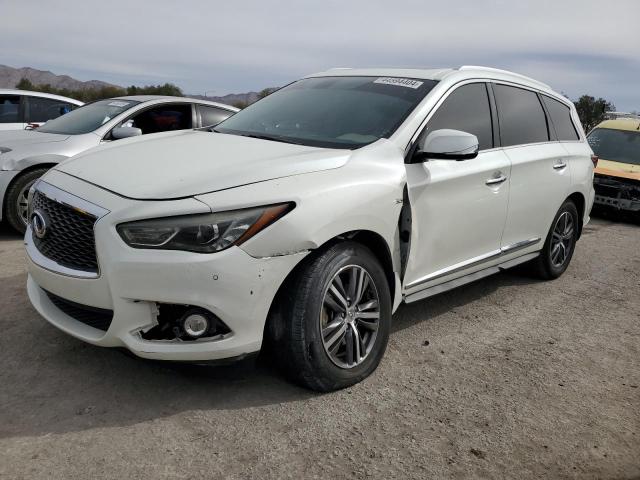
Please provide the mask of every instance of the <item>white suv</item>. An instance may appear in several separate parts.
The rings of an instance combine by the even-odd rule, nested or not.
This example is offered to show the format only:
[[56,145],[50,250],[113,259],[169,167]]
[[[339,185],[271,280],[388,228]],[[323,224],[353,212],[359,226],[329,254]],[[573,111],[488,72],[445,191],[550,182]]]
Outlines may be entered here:
[[351,385],[372,373],[384,354],[394,310],[403,302],[415,301],[528,261],[544,279],[559,277],[568,266],[594,200],[592,155],[572,104],[543,83],[512,73],[477,66],[446,70],[338,69],[310,76],[289,85],[222,122],[214,131],[188,131],[120,141],[72,158],[51,170],[32,188],[30,223],[25,240],[29,261],[28,293],[34,306],[52,325],[95,346],[125,347],[140,357],[197,362],[245,357],[269,344],[291,377],[309,388],[326,391]]
[[0,131],[11,130],[24,130],[27,126],[36,127],[48,121],[63,115],[84,104],[83,102],[70,98],[52,94],[14,89],[0,89]]

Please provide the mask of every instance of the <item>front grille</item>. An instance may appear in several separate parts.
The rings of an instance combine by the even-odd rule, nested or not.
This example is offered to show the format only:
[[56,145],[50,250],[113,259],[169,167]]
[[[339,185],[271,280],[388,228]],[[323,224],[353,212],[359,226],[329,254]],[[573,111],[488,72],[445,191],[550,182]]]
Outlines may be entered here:
[[93,228],[96,220],[95,216],[74,209],[66,205],[50,199],[37,190],[33,196],[31,208],[33,212],[37,210],[43,213],[47,221],[47,228],[43,239],[33,235],[34,246],[46,257],[67,268],[89,272],[98,273],[98,266]]
[[53,304],[65,314],[80,322],[89,326],[106,332],[111,324],[113,317],[113,311],[111,310],[88,306],[76,303],[57,296],[45,290],[46,294]]

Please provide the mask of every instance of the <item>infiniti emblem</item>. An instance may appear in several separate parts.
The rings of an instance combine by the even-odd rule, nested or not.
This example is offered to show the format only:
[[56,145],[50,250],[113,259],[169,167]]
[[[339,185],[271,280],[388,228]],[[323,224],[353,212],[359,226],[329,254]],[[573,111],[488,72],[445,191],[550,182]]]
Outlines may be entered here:
[[44,214],[39,210],[35,210],[31,216],[31,226],[33,230],[36,237],[41,239],[45,237],[48,227],[46,218]]

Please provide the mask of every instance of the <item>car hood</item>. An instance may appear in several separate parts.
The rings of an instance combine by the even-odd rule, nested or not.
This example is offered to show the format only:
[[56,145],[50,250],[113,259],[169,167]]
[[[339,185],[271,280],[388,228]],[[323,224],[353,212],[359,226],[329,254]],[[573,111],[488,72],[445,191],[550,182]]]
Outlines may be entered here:
[[158,134],[118,141],[76,156],[58,165],[56,169],[128,198],[144,200],[165,200],[188,197],[282,177],[342,167],[347,161],[352,151],[310,147],[225,134],[200,131],[184,131]]
[[17,130],[15,131],[10,131],[0,132],[0,147],[3,147],[13,149],[30,145],[54,142],[59,142],[67,140],[69,137],[68,135],[54,134],[38,132],[37,130]]
[[596,174],[640,180],[640,165],[633,164],[614,161],[604,159],[600,159],[595,170]]

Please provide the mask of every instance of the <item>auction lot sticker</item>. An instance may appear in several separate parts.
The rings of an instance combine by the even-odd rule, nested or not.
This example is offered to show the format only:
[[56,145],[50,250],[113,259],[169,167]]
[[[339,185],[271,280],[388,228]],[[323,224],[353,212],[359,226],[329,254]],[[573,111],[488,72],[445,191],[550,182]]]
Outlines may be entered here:
[[400,86],[415,89],[419,88],[423,83],[423,82],[411,79],[404,78],[388,77],[383,77],[376,79],[373,83],[389,85]]

